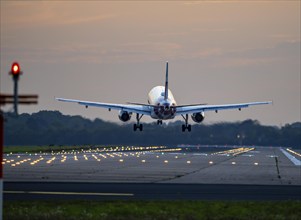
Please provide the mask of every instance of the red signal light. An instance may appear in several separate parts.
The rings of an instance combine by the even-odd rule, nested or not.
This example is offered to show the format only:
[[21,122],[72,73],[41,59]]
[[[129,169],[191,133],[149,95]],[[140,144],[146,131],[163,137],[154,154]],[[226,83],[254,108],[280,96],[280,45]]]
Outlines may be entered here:
[[11,73],[14,75],[19,75],[20,73],[20,67],[18,63],[16,61],[14,64],[13,62],[11,69]]

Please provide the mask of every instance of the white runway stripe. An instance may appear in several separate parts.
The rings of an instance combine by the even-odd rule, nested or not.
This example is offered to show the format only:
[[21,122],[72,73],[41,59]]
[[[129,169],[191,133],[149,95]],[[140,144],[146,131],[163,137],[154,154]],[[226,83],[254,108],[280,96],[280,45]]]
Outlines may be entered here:
[[4,193],[9,194],[33,194],[50,195],[77,195],[90,196],[134,196],[134,194],[128,193],[100,193],[82,192],[54,192],[36,191],[4,191]]
[[280,149],[285,156],[292,162],[297,166],[301,166],[301,161],[297,159],[289,153],[283,149],[282,148]]

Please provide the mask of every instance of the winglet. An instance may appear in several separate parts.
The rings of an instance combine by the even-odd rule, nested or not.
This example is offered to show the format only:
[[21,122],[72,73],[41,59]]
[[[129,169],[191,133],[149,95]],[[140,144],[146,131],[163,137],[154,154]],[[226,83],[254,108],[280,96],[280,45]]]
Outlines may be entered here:
[[165,88],[164,99],[167,100],[168,98],[168,60],[166,63],[166,73]]

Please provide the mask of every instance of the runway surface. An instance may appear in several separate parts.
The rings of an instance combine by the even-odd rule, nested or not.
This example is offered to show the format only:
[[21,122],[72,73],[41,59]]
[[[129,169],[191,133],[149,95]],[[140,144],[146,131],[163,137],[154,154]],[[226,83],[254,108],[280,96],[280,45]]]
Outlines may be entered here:
[[97,200],[230,200],[240,201],[245,200],[263,200],[267,201],[282,200],[301,200],[301,186],[282,186],[276,185],[272,186],[262,185],[245,185],[211,184],[162,184],[158,183],[154,184],[144,183],[71,183],[46,182],[42,183],[36,182],[5,182],[4,187],[4,200],[16,200],[57,199],[68,200],[80,199]]
[[[301,159],[300,151],[284,148],[265,147],[199,146],[176,146],[172,147],[156,146],[149,147],[121,147],[93,148],[89,150],[51,152],[43,153],[5,154],[3,162],[4,170],[4,180],[5,198],[9,199],[58,198],[89,198],[113,199],[117,198],[152,199],[191,199],[264,200],[300,199],[301,173],[301,168],[299,164]],[[131,194],[131,196],[115,195],[121,192]],[[95,193],[111,193],[107,195],[101,194],[95,195]],[[93,194],[80,194],[84,192]]]

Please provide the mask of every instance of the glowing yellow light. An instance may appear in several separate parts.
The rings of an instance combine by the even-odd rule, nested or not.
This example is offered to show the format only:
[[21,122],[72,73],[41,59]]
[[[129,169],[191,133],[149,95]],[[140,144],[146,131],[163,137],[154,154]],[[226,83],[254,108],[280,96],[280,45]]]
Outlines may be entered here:
[[56,158],[57,157],[54,157],[52,158],[45,163],[49,164],[52,163]]

